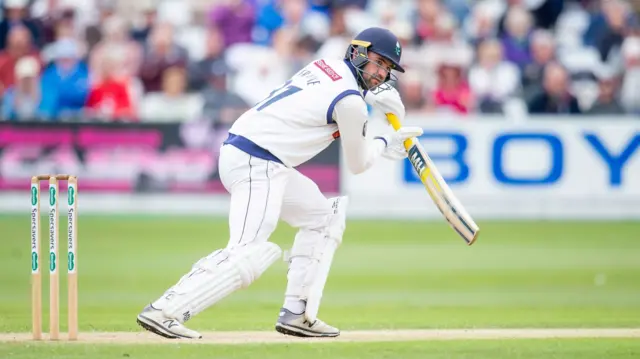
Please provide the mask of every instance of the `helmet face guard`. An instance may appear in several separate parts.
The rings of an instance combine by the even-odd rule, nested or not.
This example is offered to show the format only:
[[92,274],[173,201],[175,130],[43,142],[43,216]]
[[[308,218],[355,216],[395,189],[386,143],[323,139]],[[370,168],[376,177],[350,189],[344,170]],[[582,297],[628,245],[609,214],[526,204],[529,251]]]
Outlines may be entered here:
[[[358,74],[358,80],[362,87],[367,91],[372,91],[374,94],[389,89],[393,86],[390,84],[398,80],[395,74],[391,73],[395,66],[393,66],[389,70],[385,79],[381,79],[381,83],[375,86],[369,87],[363,75],[366,73],[371,77],[375,77],[375,75],[365,71],[364,70],[365,65],[370,62],[368,55],[371,43],[369,42],[358,40],[353,40],[347,50],[346,58],[349,60],[356,70]],[[384,54],[371,50],[374,52],[393,63],[393,60]],[[381,65],[375,64],[377,67],[381,68]]]

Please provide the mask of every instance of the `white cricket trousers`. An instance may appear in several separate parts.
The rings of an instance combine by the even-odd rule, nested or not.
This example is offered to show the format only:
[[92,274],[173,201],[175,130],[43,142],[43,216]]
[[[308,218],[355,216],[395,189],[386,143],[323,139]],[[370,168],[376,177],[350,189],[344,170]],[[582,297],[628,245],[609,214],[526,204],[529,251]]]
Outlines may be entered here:
[[322,193],[313,181],[296,170],[274,161],[268,161],[248,154],[231,145],[223,145],[220,151],[219,170],[221,181],[231,195],[229,217],[230,236],[227,248],[231,250],[235,247],[267,241],[281,219],[296,229],[320,230],[325,227],[332,212],[330,201]]

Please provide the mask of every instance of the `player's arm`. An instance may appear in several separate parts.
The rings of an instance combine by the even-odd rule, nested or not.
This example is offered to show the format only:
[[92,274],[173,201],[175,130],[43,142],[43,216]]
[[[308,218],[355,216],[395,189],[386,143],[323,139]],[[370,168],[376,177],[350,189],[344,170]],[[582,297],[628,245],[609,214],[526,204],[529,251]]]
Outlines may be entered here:
[[358,174],[363,172],[370,168],[376,160],[383,152],[387,144],[385,138],[370,139],[366,137],[366,132],[365,125],[368,118],[366,104],[360,96],[346,96],[337,103],[334,108],[334,115],[340,132],[341,142],[347,165],[349,169],[352,173]]
[[365,124],[368,119],[366,104],[360,96],[346,96],[337,103],[334,109],[335,119],[339,127],[343,150],[349,170],[353,173],[358,174],[363,172],[370,168],[381,155],[390,159],[400,159],[406,157],[406,153],[403,146],[404,140],[421,135],[423,129],[415,127],[409,127],[403,128],[373,139],[367,138]]

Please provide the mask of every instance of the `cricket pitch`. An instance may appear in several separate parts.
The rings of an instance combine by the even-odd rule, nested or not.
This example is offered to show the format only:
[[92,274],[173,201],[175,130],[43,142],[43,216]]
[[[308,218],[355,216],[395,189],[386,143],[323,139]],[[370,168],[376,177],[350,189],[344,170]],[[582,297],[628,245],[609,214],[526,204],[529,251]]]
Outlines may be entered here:
[[[147,332],[81,332],[76,342],[88,344],[159,344],[157,343],[228,344],[310,343],[353,342],[383,342],[406,341],[461,340],[485,340],[574,338],[640,338],[640,328],[626,329],[590,329],[468,329],[418,330],[376,330],[344,331],[338,338],[300,338],[285,336],[273,331],[236,331],[202,332],[203,338],[190,340],[181,339],[177,340],[166,339]],[[0,333],[0,342],[32,342],[31,333]],[[66,333],[61,333],[59,342],[67,342]],[[47,341],[47,337],[44,333],[42,341]]]

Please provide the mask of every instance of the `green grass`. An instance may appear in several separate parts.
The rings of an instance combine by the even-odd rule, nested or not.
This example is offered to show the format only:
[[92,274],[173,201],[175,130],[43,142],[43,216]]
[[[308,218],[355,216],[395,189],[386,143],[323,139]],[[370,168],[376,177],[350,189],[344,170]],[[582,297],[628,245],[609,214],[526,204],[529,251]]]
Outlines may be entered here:
[[59,359],[85,359],[128,358],[133,359],[154,358],[166,358],[195,359],[206,358],[229,359],[251,359],[255,358],[268,359],[293,358],[318,359],[334,358],[339,359],[365,358],[372,359],[425,359],[493,359],[498,358],[521,359],[608,359],[637,358],[640,353],[640,341],[626,339],[572,340],[524,340],[502,341],[481,341],[475,340],[463,341],[380,343],[350,343],[271,345],[227,345],[223,346],[189,345],[104,345],[100,346],[43,344],[28,346],[10,345],[0,346],[0,357],[10,359],[29,359],[36,358]]
[[[552,327],[640,327],[640,222],[481,222],[482,233],[476,245],[468,248],[443,221],[425,223],[349,221],[342,246],[336,254],[320,312],[320,318],[342,329]],[[227,243],[227,220],[200,218],[112,217],[81,216],[79,220],[79,314],[81,331],[139,331],[134,319],[138,312],[186,273],[195,261]],[[548,341],[464,342],[396,344],[335,344],[318,346],[309,352],[310,357],[363,357],[375,353],[372,357],[433,358],[538,358],[536,352],[547,348],[559,358],[618,358],[631,351],[633,340],[552,340]],[[29,332],[30,326],[29,217],[0,216],[0,332]],[[249,288],[234,294],[190,321],[189,326],[197,330],[272,330],[286,285],[286,263],[279,261]],[[153,357],[152,353],[165,353],[178,347],[136,347],[37,345],[28,348],[46,351],[50,357],[100,357],[102,351],[113,354],[126,351],[133,357]],[[292,354],[309,350],[297,345],[243,346],[246,357],[259,352],[266,358]],[[295,231],[282,223],[271,238],[285,249],[290,247]],[[0,358],[26,358],[23,344],[0,344]],[[66,275],[61,274],[61,330],[66,331]],[[48,329],[48,277],[44,270],[43,326]],[[213,349],[190,345],[185,359]],[[228,358],[245,357],[228,347],[215,347]],[[66,268],[66,256],[62,245],[60,268]],[[46,218],[42,217],[42,239],[46,242]],[[61,220],[62,233],[67,225]]]

